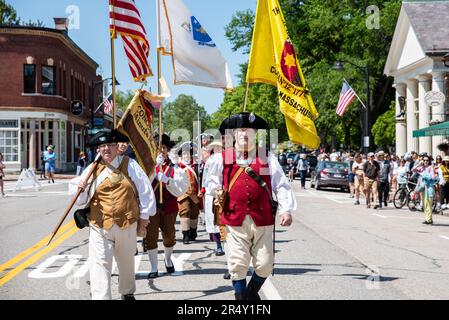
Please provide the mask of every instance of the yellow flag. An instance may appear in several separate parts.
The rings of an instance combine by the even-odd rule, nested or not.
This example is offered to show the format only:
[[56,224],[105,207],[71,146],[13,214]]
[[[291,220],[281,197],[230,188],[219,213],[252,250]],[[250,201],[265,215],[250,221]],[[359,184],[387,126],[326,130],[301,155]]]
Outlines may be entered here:
[[251,50],[246,81],[250,83],[268,83],[278,87],[280,109],[285,117],[288,133],[291,141],[314,149],[319,147],[320,141],[314,121],[318,116],[314,103],[308,90],[293,46],[285,26],[285,21],[278,0],[258,0]]

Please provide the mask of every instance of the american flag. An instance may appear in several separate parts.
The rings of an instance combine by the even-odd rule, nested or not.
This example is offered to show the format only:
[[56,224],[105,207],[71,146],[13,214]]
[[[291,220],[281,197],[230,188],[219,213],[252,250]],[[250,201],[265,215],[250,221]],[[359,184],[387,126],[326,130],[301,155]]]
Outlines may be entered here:
[[108,96],[104,101],[104,113],[106,113],[110,114],[113,110],[113,101],[111,96]]
[[346,81],[344,81],[339,100],[336,110],[337,115],[341,117],[342,116],[343,116],[347,109],[349,105],[353,100],[356,96],[355,92],[349,85]]
[[141,21],[140,14],[133,0],[109,0],[110,8],[110,25],[111,37],[115,38],[117,33],[119,33],[123,41],[125,52],[127,56],[130,69],[135,81],[140,82],[145,81],[145,78],[153,75],[148,63],[149,49],[149,42],[147,38],[145,29]]

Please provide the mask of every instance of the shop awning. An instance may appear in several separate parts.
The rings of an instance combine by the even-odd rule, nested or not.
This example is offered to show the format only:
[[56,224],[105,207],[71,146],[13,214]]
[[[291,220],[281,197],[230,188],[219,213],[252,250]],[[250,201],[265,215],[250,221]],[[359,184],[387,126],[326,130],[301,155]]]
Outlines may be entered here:
[[413,131],[413,137],[435,136],[449,136],[449,121],[447,121],[421,129]]

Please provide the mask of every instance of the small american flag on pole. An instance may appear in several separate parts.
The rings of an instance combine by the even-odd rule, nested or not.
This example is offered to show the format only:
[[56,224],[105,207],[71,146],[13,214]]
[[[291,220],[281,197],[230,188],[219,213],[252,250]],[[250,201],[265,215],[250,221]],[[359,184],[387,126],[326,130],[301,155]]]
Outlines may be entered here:
[[344,80],[340,96],[336,110],[337,115],[341,117],[342,116],[343,116],[347,109],[349,105],[353,100],[356,96],[355,92],[349,84],[345,81]]
[[148,63],[149,49],[149,42],[147,38],[145,29],[141,21],[140,13],[133,0],[109,0],[110,8],[110,25],[111,37],[115,38],[117,32],[121,35],[124,45],[124,49],[128,59],[128,63],[135,82],[141,82],[145,81],[145,78],[153,75]]
[[104,101],[104,113],[108,113],[108,114],[112,113],[114,107],[113,105],[113,101],[111,95],[109,95]]

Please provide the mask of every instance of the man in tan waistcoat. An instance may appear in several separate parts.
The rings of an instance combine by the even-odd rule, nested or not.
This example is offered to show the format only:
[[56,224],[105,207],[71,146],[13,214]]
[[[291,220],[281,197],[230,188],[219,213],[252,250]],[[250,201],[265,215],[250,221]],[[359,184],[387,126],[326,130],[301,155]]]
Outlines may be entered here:
[[119,290],[122,300],[134,300],[134,293],[136,289],[134,267],[134,255],[137,242],[137,232],[145,230],[149,222],[149,217],[156,214],[156,202],[152,186],[148,177],[137,162],[126,156],[118,155],[118,142],[126,142],[127,138],[123,135],[114,130],[110,132],[101,132],[92,137],[88,144],[99,149],[101,160],[88,184],[83,182],[90,169],[90,165],[81,176],[81,182],[77,185],[84,191],[78,199],[77,204],[90,208],[88,219],[90,224],[89,249],[89,263],[91,294],[93,300],[102,300],[111,299],[111,279],[113,256],[115,258],[119,272]]

